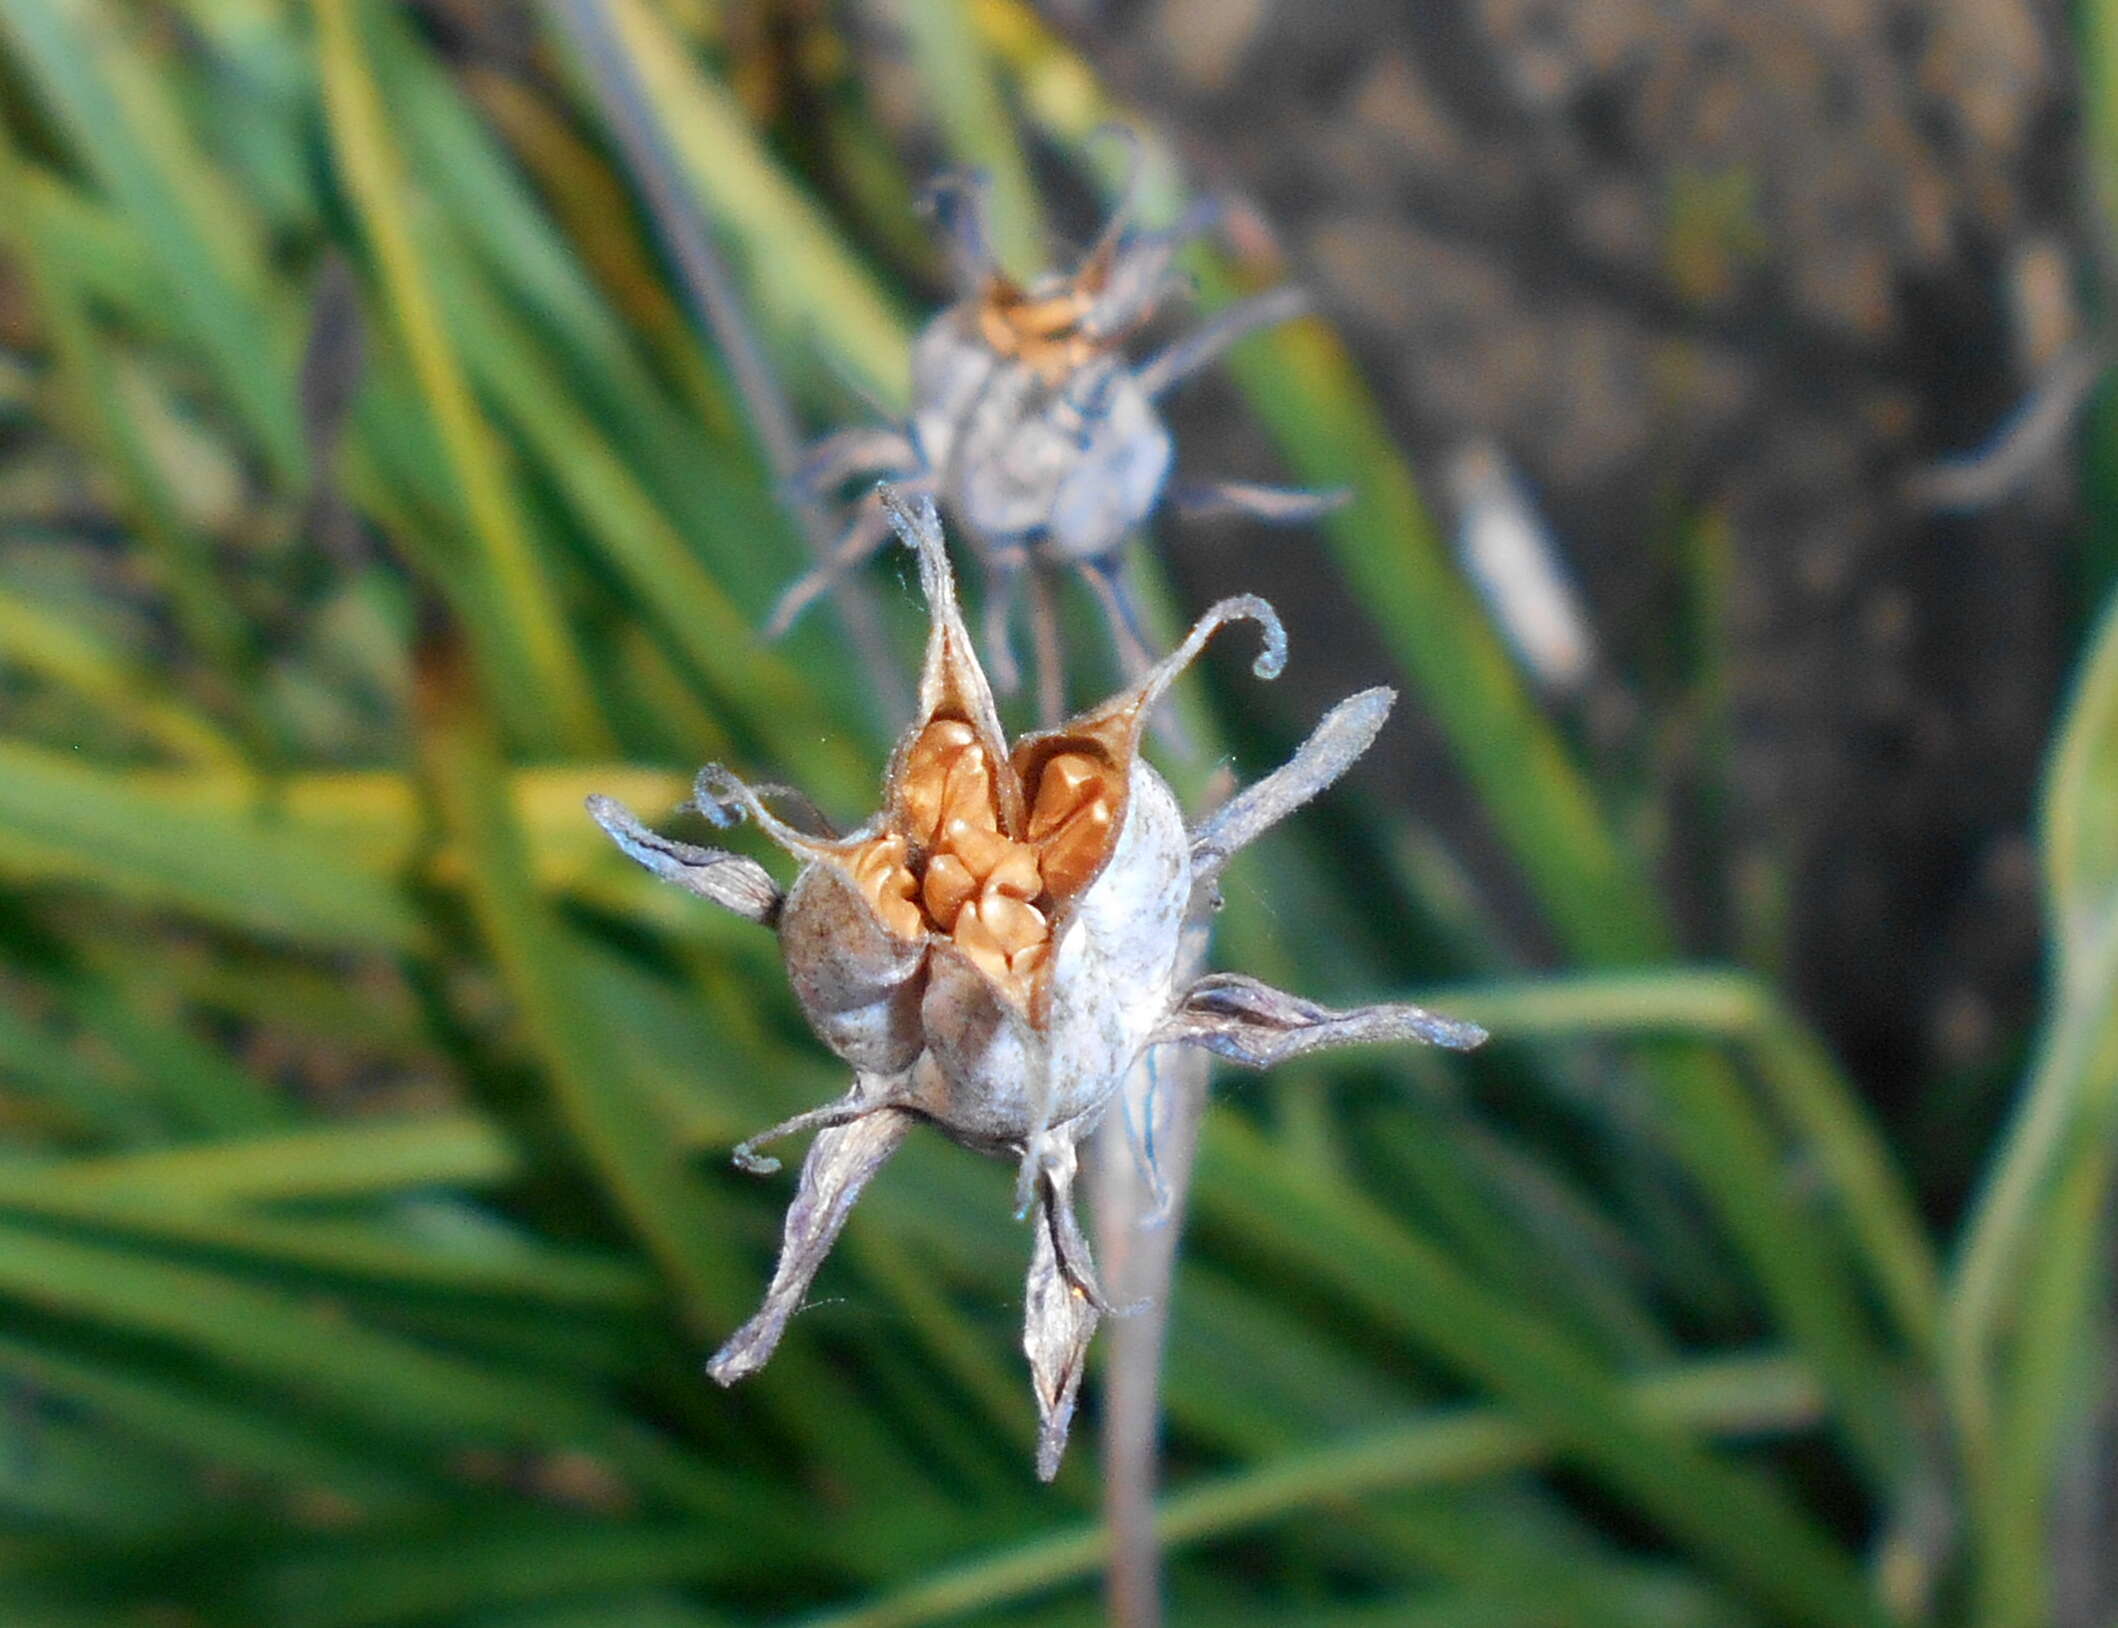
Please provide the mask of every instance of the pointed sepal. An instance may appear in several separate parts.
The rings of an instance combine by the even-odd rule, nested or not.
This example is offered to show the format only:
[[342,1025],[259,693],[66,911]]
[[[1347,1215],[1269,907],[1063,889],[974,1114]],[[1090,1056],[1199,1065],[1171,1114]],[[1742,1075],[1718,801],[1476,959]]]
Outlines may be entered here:
[[760,1310],[718,1350],[705,1367],[709,1376],[726,1387],[764,1367],[831,1249],[865,1183],[897,1149],[914,1122],[914,1115],[879,1103],[849,1121],[820,1131],[803,1163],[797,1193],[786,1214],[780,1256]]
[[1179,1043],[1201,1047],[1245,1066],[1262,1069],[1311,1051],[1339,1046],[1419,1041],[1454,1050],[1470,1050],[1485,1042],[1488,1033],[1476,1023],[1446,1017],[1410,1003],[1377,1004],[1346,1011],[1335,1010],[1239,974],[1209,974],[1190,987],[1154,1038],[1156,1044]]

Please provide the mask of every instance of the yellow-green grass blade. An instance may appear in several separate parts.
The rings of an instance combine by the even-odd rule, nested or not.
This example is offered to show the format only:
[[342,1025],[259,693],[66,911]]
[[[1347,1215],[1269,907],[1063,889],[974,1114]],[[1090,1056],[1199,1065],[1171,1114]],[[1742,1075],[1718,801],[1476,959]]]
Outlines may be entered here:
[[734,437],[742,432],[726,390],[653,256],[628,188],[607,158],[569,118],[569,108],[540,99],[516,82],[495,74],[472,74],[466,89],[509,148],[515,162],[531,173],[559,231],[579,255],[584,274],[590,276],[611,308],[623,316],[658,371],[667,377],[695,431],[717,437]]
[[441,223],[420,211],[421,197],[395,146],[383,97],[370,69],[356,0],[316,0],[320,62],[336,157],[377,258],[392,312],[427,409],[433,417],[494,588],[508,614],[490,625],[507,642],[508,676],[531,680],[526,694],[505,683],[500,692],[511,716],[535,744],[594,752],[609,739],[589,678],[545,559],[532,536],[490,425],[484,420],[447,330],[430,278],[431,240],[441,235]]
[[211,768],[236,769],[245,761],[241,747],[216,723],[169,690],[168,678],[57,610],[0,587],[0,663],[69,689],[96,704],[127,730],[153,742],[178,759]]
[[[490,281],[521,314],[510,326],[522,343],[539,343],[550,352],[548,372],[575,412],[629,459],[663,511],[707,554],[726,589],[761,608],[779,590],[794,550],[785,515],[772,500],[768,477],[749,457],[723,391],[631,231],[630,202],[613,174],[557,112],[515,80],[475,69],[458,84],[404,26],[386,18],[377,32],[378,53],[403,112],[409,159],[447,201],[475,263],[462,280]],[[592,277],[591,266],[625,250],[632,254],[621,288],[664,297],[644,336],[629,335]],[[543,166],[548,199],[536,199],[472,103],[523,140],[522,162]],[[649,357],[684,388],[684,400],[672,399],[648,367]]]
[[303,1127],[270,1134],[66,1161],[48,1168],[44,1179],[72,1193],[118,1196],[134,1204],[185,1202],[203,1206],[240,1206],[292,1201],[339,1201],[446,1188],[463,1192],[502,1186],[521,1178],[526,1168],[521,1148],[488,1116],[463,1111],[408,1118],[368,1119]]
[[2098,1252],[2111,1169],[2110,1140],[2118,1131],[2118,599],[2110,601],[2094,631],[2057,734],[2046,778],[2041,816],[2047,911],[2055,947],[2045,1022],[2035,1059],[1962,1234],[1950,1284],[1944,1368],[1983,1537],[1984,1620],[2009,1628],[2042,1620],[2046,1611],[2044,1514],[2052,1490],[2050,1452],[2074,1387],[2067,1383],[2087,1332],[2085,1306],[2093,1281],[2106,1270]]
[[27,745],[0,740],[0,875],[93,888],[125,900],[173,909],[287,942],[403,951],[420,943],[423,931],[401,891],[387,879],[351,864],[313,835],[281,825],[264,812],[189,812],[177,809],[112,774]]
[[[2111,1378],[2105,1356],[2108,1341],[2098,1314],[2110,1303],[2109,1202],[2115,1156],[2109,1128],[2084,1135],[2063,1161],[2045,1203],[2039,1246],[2026,1263],[2003,1379],[1995,1388],[1994,1459],[1989,1483],[1974,1490],[1977,1620],[1985,1628],[2038,1628],[2054,1616],[2053,1561],[2067,1544],[2052,1522],[2073,1473],[2098,1452],[2096,1434],[2082,1432],[2078,1422],[2108,1400]],[[2118,1043],[2105,1052],[2105,1066],[2118,1066]]]
[[[0,739],[0,874],[26,884],[82,884],[122,901],[172,908],[270,938],[321,946],[406,949],[424,942],[424,929],[398,884],[424,859],[439,883],[460,885],[467,860],[452,842],[430,851],[422,828],[419,793],[409,776],[390,770],[317,771],[266,784],[247,773],[101,769],[44,749]],[[675,808],[691,790],[687,774],[615,764],[517,769],[509,778],[514,813],[528,837],[530,874],[546,891],[563,892],[767,958],[770,944],[745,923],[715,918],[624,861],[582,810],[590,792],[609,794],[655,818]]]
[[10,184],[23,221],[35,221],[42,256],[65,268],[74,284],[95,302],[123,313],[127,330],[159,343],[177,339],[181,326],[171,320],[169,304],[161,295],[152,260],[139,232],[117,210],[33,159],[10,148]]
[[685,1159],[652,1108],[625,1081],[608,1079],[614,1048],[581,991],[558,925],[535,894],[523,838],[508,805],[504,773],[479,694],[462,665],[460,645],[436,639],[424,651],[418,683],[423,764],[443,821],[464,859],[470,900],[485,944],[513,997],[521,1020],[546,1068],[562,1115],[614,1204],[678,1293],[687,1318],[702,1336],[727,1315],[728,1262],[703,1223],[708,1206]]
[[561,385],[479,289],[451,288],[450,309],[468,348],[487,371],[486,382],[612,566],[621,573],[643,615],[707,682],[719,707],[741,716],[752,740],[776,742],[807,794],[850,811],[874,800],[881,763],[860,750],[858,732],[818,702],[817,685],[766,644],[691,552],[595,425],[571,406]]
[[636,422],[653,415],[656,390],[629,336],[604,302],[580,260],[590,245],[563,237],[467,99],[468,84],[450,73],[417,34],[410,18],[386,9],[368,19],[377,76],[390,87],[391,107],[410,164],[462,230],[462,242],[475,252],[481,270],[502,283],[510,296],[562,341],[582,383],[592,388],[598,413],[620,414]]
[[[60,415],[75,441],[92,452],[116,483],[121,512],[151,551],[180,625],[200,656],[214,672],[227,699],[245,709],[252,669],[249,637],[210,556],[207,540],[186,519],[121,390],[116,358],[92,315],[73,265],[59,256],[60,243],[46,231],[46,210],[66,189],[42,182],[20,158],[4,127],[0,127],[0,191],[10,196],[13,205],[0,213],[0,235],[25,271],[59,364]],[[262,745],[268,731],[252,719],[253,751]]]
[[819,208],[768,152],[726,85],[699,66],[666,20],[646,0],[608,0],[614,30],[710,219],[728,234],[755,307],[786,353],[798,354],[812,339],[823,344],[866,388],[886,401],[903,402],[909,389],[905,322],[868,272],[851,256]]

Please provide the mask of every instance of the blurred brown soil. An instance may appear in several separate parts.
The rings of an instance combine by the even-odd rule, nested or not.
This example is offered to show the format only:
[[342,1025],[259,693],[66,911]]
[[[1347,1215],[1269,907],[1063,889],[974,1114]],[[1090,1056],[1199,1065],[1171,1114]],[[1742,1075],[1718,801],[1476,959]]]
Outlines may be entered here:
[[[2038,932],[2027,813],[2070,636],[2068,559],[2076,517],[2064,441],[2025,482],[1973,515],[1924,513],[1901,494],[1910,471],[1983,443],[2079,334],[2073,73],[2059,6],[2010,0],[1439,0],[1305,4],[1281,0],[1052,1],[1049,10],[1129,100],[1165,121],[1199,174],[1257,203],[1326,311],[1351,338],[1438,504],[1450,453],[1489,437],[1525,472],[1581,589],[1602,651],[1601,678],[1573,710],[1587,754],[1641,789],[1627,820],[1659,854],[1691,953],[1743,956],[1783,976],[1878,1097],[1903,1110],[1915,1081],[1997,1064],[2033,1010]],[[1326,698],[1374,677],[1380,659],[1338,629],[1301,544],[1266,532],[1172,527],[1172,558],[1201,597],[1240,585],[1280,600],[1303,654],[1288,681]],[[1230,423],[1225,387],[1204,384],[1179,408],[1182,462],[1198,471],[1259,470],[1264,451]],[[1395,739],[1401,794],[1459,823],[1476,817],[1417,720]],[[1720,538],[1725,570],[1701,572],[1699,538]]]

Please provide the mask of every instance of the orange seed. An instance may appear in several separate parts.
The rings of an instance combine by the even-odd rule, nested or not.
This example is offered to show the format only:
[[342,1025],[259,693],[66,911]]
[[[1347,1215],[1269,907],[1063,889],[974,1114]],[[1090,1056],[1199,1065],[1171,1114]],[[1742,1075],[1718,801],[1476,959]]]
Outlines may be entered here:
[[957,854],[944,851],[929,859],[920,893],[928,915],[944,932],[954,928],[960,908],[978,892],[979,882]]
[[1111,844],[1114,819],[1109,801],[1099,796],[1073,811],[1070,817],[1043,841],[1040,851],[1041,868],[1047,888],[1054,897],[1066,898],[1087,884],[1108,855]]

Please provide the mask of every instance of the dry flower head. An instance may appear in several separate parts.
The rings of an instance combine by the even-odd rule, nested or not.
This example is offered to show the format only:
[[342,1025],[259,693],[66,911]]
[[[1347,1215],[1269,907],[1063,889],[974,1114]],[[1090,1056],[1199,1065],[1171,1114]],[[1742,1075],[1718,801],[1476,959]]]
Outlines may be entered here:
[[[819,441],[795,479],[805,490],[826,497],[857,480],[887,479],[908,497],[932,496],[944,507],[987,573],[985,655],[1004,694],[1017,683],[1009,630],[1021,572],[1075,569],[1098,596],[1120,649],[1137,668],[1146,660],[1119,578],[1122,548],[1168,497],[1180,511],[1298,522],[1328,511],[1339,497],[1238,482],[1172,483],[1172,440],[1159,412],[1160,399],[1244,336],[1297,315],[1306,307],[1300,291],[1284,287],[1232,305],[1186,336],[1135,364],[1124,349],[1184,284],[1175,257],[1213,218],[1202,208],[1165,231],[1137,231],[1131,222],[1136,180],[1077,269],[1020,283],[1002,271],[987,242],[983,181],[974,175],[944,178],[930,193],[950,248],[958,299],[932,318],[913,345],[913,407],[905,424],[845,430]],[[857,502],[827,561],[790,587],[770,621],[775,634],[889,538],[889,517],[871,494]]]
[[1462,1049],[1484,1039],[1478,1027],[1397,1003],[1336,1012],[1233,973],[1184,979],[1183,940],[1217,906],[1217,875],[1235,852],[1335,781],[1372,742],[1394,697],[1384,688],[1361,692],[1331,710],[1290,762],[1188,829],[1169,787],[1140,754],[1152,706],[1224,622],[1251,620],[1266,634],[1255,671],[1274,677],[1285,658],[1284,635],[1270,606],[1252,596],[1222,601],[1203,616],[1175,652],[1105,704],[1009,743],[960,612],[932,499],[913,509],[887,491],[879,498],[918,563],[933,622],[915,719],[891,758],[877,815],[846,837],[814,836],[777,818],[757,790],[716,765],[701,772],[695,806],[721,824],[745,813],[801,867],[785,893],[754,860],[656,835],[609,798],[591,798],[590,812],[626,852],[662,877],[778,931],[795,994],[818,1035],[855,1073],[846,1097],[776,1126],[735,1150],[741,1166],[771,1172],[757,1145],[797,1131],[816,1130],[785,1224],[781,1254],[761,1310],[713,1356],[708,1372],[730,1384],[767,1361],[867,1180],[922,1120],[978,1151],[1019,1160],[1021,1210],[1035,1215],[1025,1337],[1042,1424],[1037,1467],[1049,1479],[1063,1449],[1089,1340],[1106,1306],[1071,1198],[1079,1143],[1100,1121],[1131,1067],[1154,1045],[1191,1044],[1255,1068],[1326,1045],[1414,1039]]

